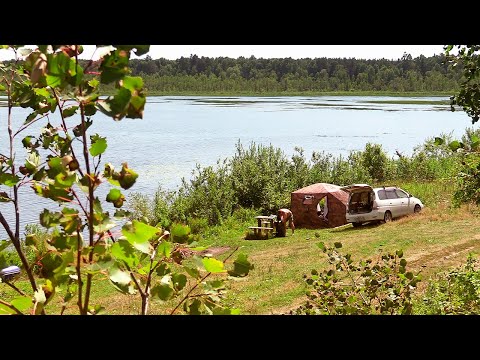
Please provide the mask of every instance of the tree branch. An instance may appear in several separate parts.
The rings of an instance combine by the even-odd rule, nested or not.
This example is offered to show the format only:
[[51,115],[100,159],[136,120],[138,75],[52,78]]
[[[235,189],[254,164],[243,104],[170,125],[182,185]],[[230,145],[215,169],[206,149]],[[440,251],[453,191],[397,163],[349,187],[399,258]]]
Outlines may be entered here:
[[[37,291],[36,283],[33,274],[20,244],[20,211],[18,201],[18,187],[15,183],[13,187],[14,196],[13,200],[15,212],[15,230],[14,234],[5,219],[1,214],[0,220],[10,237],[30,281],[33,291]],[[13,105],[11,95],[11,84],[13,83],[15,76],[15,70],[12,66],[10,83],[8,82],[7,90],[8,104],[8,115],[7,120],[9,139],[9,150],[11,165],[11,172],[12,176],[15,176],[14,151],[14,136],[12,126],[12,113]],[[15,50],[16,63],[19,61]]]
[[[88,177],[88,190],[89,194],[88,198],[89,206],[89,216],[87,217],[89,234],[89,264],[91,264],[93,260],[94,232],[93,226],[94,216],[94,181],[91,177],[90,161],[89,156],[86,133],[87,128],[85,118],[84,104],[81,100],[79,103],[80,110],[82,131],[83,147],[83,154],[85,162],[86,170]],[[89,273],[87,275],[85,295],[85,299],[83,309],[85,314],[88,308],[90,298],[91,286],[93,275]],[[75,52],[76,67],[78,68],[79,65],[77,52]],[[78,87],[80,97],[83,95],[81,84]]]
[[77,229],[77,258],[76,271],[77,275],[78,291],[78,300],[77,304],[79,308],[80,314],[84,314],[83,310],[82,299],[82,290],[83,284],[81,278],[81,259],[82,241],[80,235],[80,227],[78,224]]
[[[57,102],[57,106],[59,110],[62,122],[62,128],[66,136],[67,134],[68,136],[68,131],[62,109],[59,98],[54,88],[52,88],[52,93],[53,93],[55,97]],[[72,153],[74,159],[77,159],[77,156],[75,154],[71,140],[69,146]],[[84,175],[80,167],[79,166],[78,170],[81,175],[84,176]],[[82,118],[82,122],[83,124],[83,120]]]
[[[346,271],[352,282],[354,288],[357,289],[358,289],[358,287],[354,278],[349,269],[348,264],[346,264],[344,259],[342,255],[340,255],[341,261]],[[361,292],[359,292],[360,297],[361,297],[365,304],[366,305],[370,305]]]
[[42,116],[33,120],[27,124],[23,125],[15,132],[13,136],[15,137],[21,132],[26,129],[31,125],[36,122],[44,118],[49,116],[49,114],[46,114]]
[[0,222],[3,226],[9,237],[12,242],[13,244],[15,240],[15,237],[8,223],[1,212],[0,210]]
[[25,296],[27,295],[23,292],[23,291],[19,289],[14,285],[7,281],[3,281],[3,283],[7,284],[9,286],[19,293],[20,295]]
[[[170,315],[173,315],[175,311],[179,308],[184,301],[188,299],[191,293],[207,278],[213,273],[209,272],[189,290],[188,292],[171,312]],[[239,249],[238,245],[232,252],[223,262],[224,263]]]

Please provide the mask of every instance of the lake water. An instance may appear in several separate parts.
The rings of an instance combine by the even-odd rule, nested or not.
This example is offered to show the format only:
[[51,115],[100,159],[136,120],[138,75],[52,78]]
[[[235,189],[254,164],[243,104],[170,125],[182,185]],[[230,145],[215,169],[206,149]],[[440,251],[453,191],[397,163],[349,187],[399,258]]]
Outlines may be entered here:
[[[288,155],[292,155],[296,146],[303,148],[308,159],[314,150],[345,156],[352,150],[362,150],[367,142],[382,144],[385,151],[393,157],[396,150],[406,154],[411,154],[415,146],[421,144],[426,138],[445,133],[460,137],[471,124],[470,119],[461,111],[451,113],[449,105],[414,105],[370,103],[370,101],[408,100],[448,100],[449,97],[416,98],[333,96],[307,97],[167,97],[148,97],[144,119],[126,119],[116,122],[100,114],[96,115],[90,133],[96,132],[107,137],[108,147],[102,159],[119,167],[124,160],[139,174],[138,181],[130,191],[151,194],[161,185],[164,189],[174,189],[179,185],[182,177],[189,178],[197,163],[203,166],[214,165],[216,161],[234,155],[237,140],[247,147],[251,142],[279,147]],[[54,210],[58,207],[50,200],[39,199],[26,186],[22,192],[22,223],[37,222],[39,212],[45,205]],[[8,138],[6,124],[7,108],[0,106],[0,153],[7,154]],[[19,127],[29,113],[28,109],[14,108],[14,127]],[[11,204],[0,203],[0,211],[8,215],[11,211]],[[41,123],[21,135],[35,134]],[[24,153],[19,140],[18,155],[19,160]],[[52,124],[58,121],[58,112],[52,117]],[[4,237],[4,232],[0,229],[0,239]]]

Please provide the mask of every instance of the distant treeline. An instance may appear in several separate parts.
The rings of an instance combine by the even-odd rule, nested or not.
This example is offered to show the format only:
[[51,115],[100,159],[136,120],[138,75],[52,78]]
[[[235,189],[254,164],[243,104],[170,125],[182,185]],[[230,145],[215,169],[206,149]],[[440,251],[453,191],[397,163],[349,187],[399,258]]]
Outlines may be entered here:
[[173,60],[163,58],[157,59],[136,59],[131,61],[133,75],[141,75],[149,92],[158,93],[226,93],[231,92],[258,93],[353,91],[425,92],[447,92],[456,90],[462,77],[461,69],[452,67],[444,62],[445,58],[443,54],[430,57],[421,56],[414,58],[407,53],[399,60],[378,59],[370,60],[346,58],[307,58],[303,59],[281,58],[268,59],[252,57],[248,58],[240,57],[236,59],[225,57],[210,58],[194,55]]

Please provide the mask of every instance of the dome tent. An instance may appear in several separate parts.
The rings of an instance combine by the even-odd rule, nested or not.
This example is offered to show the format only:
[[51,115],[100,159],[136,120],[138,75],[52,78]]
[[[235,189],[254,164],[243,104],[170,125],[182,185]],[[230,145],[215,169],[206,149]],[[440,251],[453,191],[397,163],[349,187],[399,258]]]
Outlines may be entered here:
[[312,228],[334,227],[346,224],[346,211],[349,195],[348,193],[342,190],[340,186],[326,183],[316,183],[295,191],[291,193],[291,209],[294,219],[295,227]]

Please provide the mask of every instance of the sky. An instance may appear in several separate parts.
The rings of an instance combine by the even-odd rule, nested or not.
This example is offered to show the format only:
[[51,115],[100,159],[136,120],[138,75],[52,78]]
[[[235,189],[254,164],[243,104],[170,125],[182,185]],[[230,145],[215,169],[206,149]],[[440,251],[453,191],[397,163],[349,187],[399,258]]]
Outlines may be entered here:
[[[277,58],[290,57],[295,59],[302,58],[314,58],[318,57],[337,58],[376,59],[384,58],[391,60],[396,60],[402,57],[405,52],[411,54],[413,58],[423,55],[427,57],[442,53],[443,51],[443,45],[152,45],[148,55],[154,59],[162,57],[169,59],[176,59],[182,57],[189,57],[193,55],[209,57],[228,57],[237,58],[241,56],[246,57],[254,56],[257,58]],[[95,49],[95,45],[84,45],[84,52],[81,57],[90,59]],[[0,50],[0,60],[11,58],[10,53],[5,50]],[[30,48],[34,45],[26,45]]]

